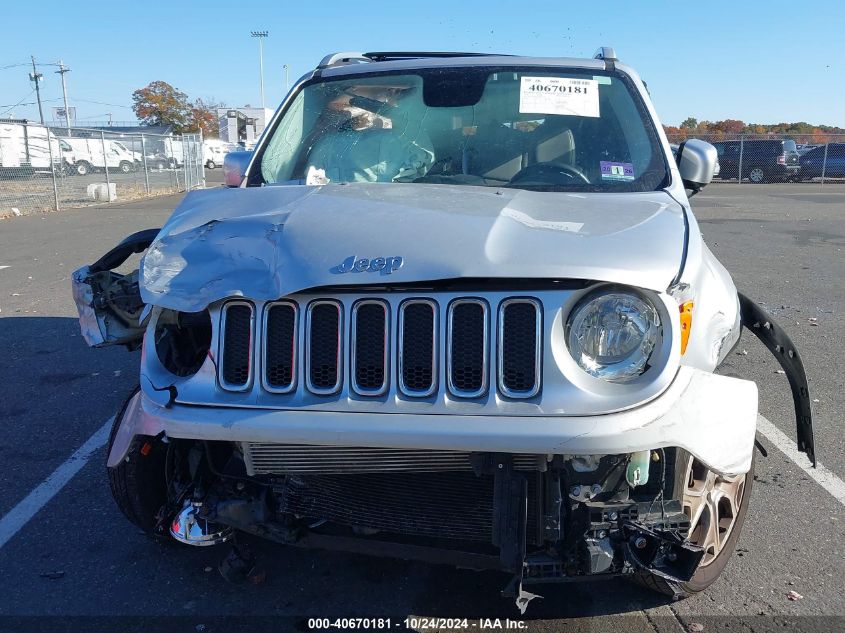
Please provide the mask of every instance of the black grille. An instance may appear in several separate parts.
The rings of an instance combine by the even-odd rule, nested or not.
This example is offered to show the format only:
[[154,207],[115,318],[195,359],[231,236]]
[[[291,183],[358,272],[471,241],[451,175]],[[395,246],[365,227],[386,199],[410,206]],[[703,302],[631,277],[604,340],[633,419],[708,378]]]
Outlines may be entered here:
[[226,307],[223,341],[222,376],[226,386],[239,387],[248,384],[250,373],[251,347],[251,321],[252,311],[251,307],[241,304],[235,304]]
[[309,364],[310,385],[312,389],[323,391],[333,391],[339,386],[339,369],[338,365],[340,353],[339,331],[340,325],[340,310],[338,305],[334,303],[319,303],[312,307],[310,315]]
[[[492,539],[493,507],[493,476],[477,476],[470,472],[376,473],[345,475],[305,475],[289,478],[279,496],[280,511],[329,520],[344,525],[365,527],[394,533],[452,539],[488,542]],[[538,494],[537,477],[528,475],[528,516],[527,533],[529,541],[535,541]]]
[[486,310],[484,305],[477,302],[462,302],[452,306],[450,337],[450,349],[451,355],[449,360],[451,389],[461,395],[477,396],[482,394],[485,388],[486,357],[485,353],[486,343]]
[[296,308],[291,304],[278,304],[270,307],[267,312],[265,368],[267,385],[275,389],[285,389],[292,386],[294,380],[296,321]]
[[364,303],[356,307],[355,318],[355,354],[353,370],[356,388],[362,391],[371,392],[380,392],[385,385],[386,336],[386,321],[387,307],[381,303]]
[[537,387],[538,346],[537,315],[537,307],[531,302],[522,301],[507,304],[503,310],[501,328],[502,328],[501,343],[502,367],[501,376],[502,386],[513,395],[532,395]]
[[402,323],[401,366],[402,387],[408,392],[423,394],[433,390],[434,384],[433,364],[434,354],[434,332],[435,322],[434,305],[427,303],[411,303],[404,306]]

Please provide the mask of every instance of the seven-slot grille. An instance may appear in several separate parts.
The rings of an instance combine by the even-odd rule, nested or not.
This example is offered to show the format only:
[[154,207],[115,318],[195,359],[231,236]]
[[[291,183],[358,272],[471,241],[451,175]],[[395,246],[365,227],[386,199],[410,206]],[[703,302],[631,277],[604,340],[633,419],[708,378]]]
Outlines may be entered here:
[[[541,302],[531,298],[510,298],[501,302],[492,320],[488,301],[473,297],[464,297],[452,300],[444,309],[441,325],[441,305],[431,298],[412,298],[399,303],[392,318],[392,306],[384,299],[360,299],[350,306],[333,299],[317,299],[301,306],[290,299],[265,304],[261,326],[261,386],[269,392],[282,394],[297,391],[297,374],[302,373],[306,389],[313,394],[328,396],[341,392],[344,382],[344,361],[348,355],[349,390],[362,397],[384,396],[395,379],[397,392],[407,398],[427,398],[439,392],[438,375],[445,372],[447,392],[457,398],[479,398],[488,395],[491,358],[495,357],[496,385],[500,394],[509,398],[533,398],[541,388],[542,312]],[[242,391],[251,387],[254,310],[248,302],[231,301],[222,309],[220,383],[225,390]],[[444,344],[446,350],[445,367],[441,366],[438,352]],[[496,321],[496,336],[490,336],[491,321]],[[349,341],[348,352],[344,348],[345,332]],[[348,330],[344,313],[349,309]],[[495,356],[490,350],[495,339]],[[304,333],[300,331],[300,321],[304,322]],[[393,361],[397,369],[391,374]]]

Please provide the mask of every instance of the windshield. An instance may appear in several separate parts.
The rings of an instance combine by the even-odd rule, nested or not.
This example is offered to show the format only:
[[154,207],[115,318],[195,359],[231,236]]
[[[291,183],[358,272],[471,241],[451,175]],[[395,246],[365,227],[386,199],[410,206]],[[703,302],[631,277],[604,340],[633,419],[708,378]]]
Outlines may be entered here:
[[300,90],[274,128],[260,158],[260,179],[252,179],[251,184],[318,184],[363,182],[404,182],[460,184],[561,191],[652,191],[664,185],[668,170],[654,128],[638,95],[623,76],[612,72],[566,69],[496,69],[475,67],[426,69],[404,74],[370,74],[331,80],[315,79]]

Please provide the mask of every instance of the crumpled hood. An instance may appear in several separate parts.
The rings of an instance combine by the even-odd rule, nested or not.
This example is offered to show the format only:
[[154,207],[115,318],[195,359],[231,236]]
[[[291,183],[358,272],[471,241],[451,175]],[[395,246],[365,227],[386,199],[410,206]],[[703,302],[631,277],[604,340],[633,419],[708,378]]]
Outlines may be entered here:
[[[141,292],[144,302],[183,311],[198,311],[217,300],[238,295],[262,301],[276,299],[304,289],[329,285],[368,285],[459,278],[571,278],[618,282],[658,291],[665,290],[680,269],[685,231],[682,207],[665,192],[622,194],[548,193],[486,187],[422,184],[350,184],[321,186],[276,186],[259,188],[202,190],[188,194],[170,217],[143,259]],[[356,260],[386,258],[386,265],[359,265],[366,270],[345,272],[353,255]]]

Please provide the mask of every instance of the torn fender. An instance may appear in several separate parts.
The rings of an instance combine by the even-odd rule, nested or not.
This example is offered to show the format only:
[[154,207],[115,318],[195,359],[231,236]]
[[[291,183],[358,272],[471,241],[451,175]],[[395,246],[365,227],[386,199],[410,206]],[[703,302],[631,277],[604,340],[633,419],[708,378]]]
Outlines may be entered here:
[[158,234],[159,229],[148,229],[129,236],[91,265],[82,267],[74,272],[71,277],[74,301],[77,307],[82,334],[89,346],[98,347],[121,344],[132,350],[140,345],[144,330],[141,323],[144,305],[140,292],[137,270],[125,275],[112,271],[134,254],[146,250]]
[[792,393],[796,418],[796,430],[798,450],[804,452],[815,467],[816,463],[811,405],[807,380],[802,360],[794,344],[783,329],[774,323],[773,319],[756,303],[741,293],[738,293],[740,304],[742,325],[760,339],[760,340],[775,357],[786,374]]

